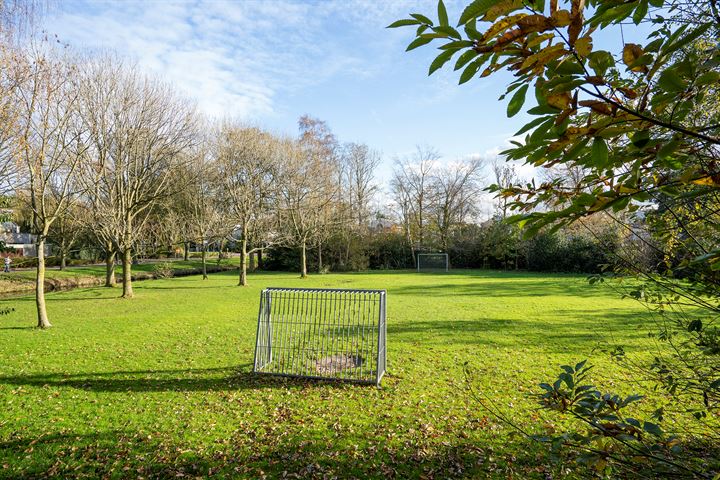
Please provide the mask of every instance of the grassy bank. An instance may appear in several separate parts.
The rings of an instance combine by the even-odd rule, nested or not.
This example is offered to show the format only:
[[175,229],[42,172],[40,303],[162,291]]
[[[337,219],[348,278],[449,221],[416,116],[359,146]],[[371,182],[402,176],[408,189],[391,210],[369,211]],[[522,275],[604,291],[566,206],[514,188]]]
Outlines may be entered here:
[[[291,274],[251,274],[251,287],[237,287],[234,272],[213,274],[206,282],[195,276],[138,283],[134,300],[122,300],[113,290],[98,288],[48,294],[48,309],[54,329],[36,331],[32,298],[0,301],[16,310],[0,320],[0,477],[161,477],[217,475],[256,478],[295,475],[299,478],[399,478],[498,477],[535,478],[560,477],[543,449],[518,436],[490,416],[466,396],[462,365],[466,362],[476,371],[473,383],[515,419],[537,433],[557,426],[557,418],[538,411],[529,393],[537,383],[555,375],[559,365],[588,358],[601,367],[593,380],[610,389],[620,388],[599,372],[604,372],[616,380],[627,375],[594,348],[601,342],[621,342],[631,354],[648,355],[653,351],[645,333],[653,328],[639,305],[575,276],[470,271],[438,275],[402,272],[312,276],[304,281]],[[259,293],[263,286],[301,286],[388,289],[388,372],[381,388],[273,379],[251,375]],[[655,399],[648,399],[642,405],[651,410]]]
[[[63,271],[56,268],[47,269],[45,285],[47,291],[72,289],[70,288],[99,286],[104,284],[106,271],[104,265],[69,266]],[[34,291],[35,269],[28,268],[13,271],[8,273],[0,272],[0,295],[16,294]],[[200,260],[170,260],[162,262],[172,270],[174,276],[186,276],[200,273],[202,269],[202,264]],[[132,265],[133,280],[142,280],[158,278],[157,271],[158,261],[154,261]],[[226,259],[219,264],[214,260],[207,263],[208,272],[216,272],[238,267],[238,259]],[[115,269],[117,278],[121,278],[121,266],[117,265]]]

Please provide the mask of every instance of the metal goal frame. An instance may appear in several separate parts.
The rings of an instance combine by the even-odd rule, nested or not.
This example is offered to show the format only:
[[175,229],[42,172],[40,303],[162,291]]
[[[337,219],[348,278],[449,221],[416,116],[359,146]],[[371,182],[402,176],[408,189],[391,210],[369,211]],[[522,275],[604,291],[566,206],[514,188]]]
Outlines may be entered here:
[[445,260],[445,265],[444,269],[442,268],[429,268],[426,270],[436,271],[440,271],[444,270],[445,272],[449,272],[449,257],[447,253],[418,253],[416,261],[417,263],[417,272],[420,273],[421,271],[421,260],[420,262],[421,257],[438,256],[444,256]]
[[260,295],[260,300],[253,367],[253,373],[290,377],[343,381],[379,386],[386,369],[386,290],[302,288],[265,288]]

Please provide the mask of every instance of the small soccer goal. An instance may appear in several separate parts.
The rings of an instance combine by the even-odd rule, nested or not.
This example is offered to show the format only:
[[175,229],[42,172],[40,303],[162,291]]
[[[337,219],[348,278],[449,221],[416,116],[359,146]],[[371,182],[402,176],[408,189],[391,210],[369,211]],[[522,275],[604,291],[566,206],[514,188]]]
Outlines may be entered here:
[[322,289],[300,288],[266,288],[261,293],[253,371],[257,373],[319,379],[338,380],[379,385],[386,369],[386,290]]
[[440,271],[449,272],[449,261],[447,253],[419,253],[417,256],[417,272],[435,272]]

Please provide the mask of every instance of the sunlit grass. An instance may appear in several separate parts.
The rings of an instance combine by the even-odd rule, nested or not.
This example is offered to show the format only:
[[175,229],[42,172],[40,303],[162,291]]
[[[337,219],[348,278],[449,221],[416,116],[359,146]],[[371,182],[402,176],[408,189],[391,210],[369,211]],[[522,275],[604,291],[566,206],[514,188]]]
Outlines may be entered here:
[[[321,275],[302,280],[291,274],[251,274],[251,287],[237,287],[235,272],[213,274],[207,282],[196,276],[137,283],[135,300],[121,300],[117,289],[96,288],[48,294],[48,309],[53,329],[36,331],[32,298],[5,300],[0,307],[11,306],[16,310],[0,320],[0,477],[44,476],[131,477],[222,474],[253,478],[294,473],[304,477],[416,477],[424,474],[439,478],[471,476],[541,476],[552,471],[544,450],[513,434],[466,397],[463,364],[467,361],[476,374],[474,384],[523,425],[536,431],[548,426],[529,395],[537,383],[553,377],[559,365],[587,358],[603,367],[606,379],[596,375],[596,380],[613,390],[609,375],[616,379],[627,375],[594,348],[601,342],[621,342],[628,351],[641,353],[649,348],[646,332],[652,329],[641,306],[599,286],[589,286],[582,276],[466,271],[447,274],[381,273]],[[388,289],[388,372],[381,388],[258,378],[251,373],[259,293],[264,286],[301,286]]]

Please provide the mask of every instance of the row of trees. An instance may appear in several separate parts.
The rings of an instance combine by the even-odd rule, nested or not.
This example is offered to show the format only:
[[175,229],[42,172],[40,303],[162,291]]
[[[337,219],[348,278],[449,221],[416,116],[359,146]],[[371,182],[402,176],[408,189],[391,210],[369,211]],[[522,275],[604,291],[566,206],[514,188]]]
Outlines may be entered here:
[[[190,101],[159,80],[139,73],[135,67],[114,56],[80,58],[41,44],[28,51],[6,46],[1,60],[8,66],[2,70],[3,99],[2,160],[4,191],[15,199],[16,215],[37,237],[37,286],[38,326],[50,327],[44,303],[45,247],[50,241],[59,256],[61,269],[72,252],[82,248],[97,251],[106,263],[106,286],[115,286],[115,261],[122,262],[122,296],[132,298],[132,263],[139,250],[170,251],[181,245],[186,253],[192,245],[200,250],[205,278],[207,250],[213,244],[221,250],[230,246],[240,254],[239,285],[247,285],[247,264],[258,265],[264,252],[297,254],[297,261],[274,262],[281,267],[296,266],[303,277],[307,275],[309,257],[320,272],[329,266],[340,269],[412,267],[416,251],[451,251],[456,266],[528,267],[527,245],[518,246],[519,232],[498,224],[507,213],[507,204],[498,202],[495,219],[478,227],[486,163],[477,158],[443,164],[434,149],[420,146],[413,155],[396,160],[390,188],[390,206],[384,212],[377,206],[380,187],[374,176],[382,156],[364,144],[340,144],[326,123],[308,116],[300,118],[298,137],[281,136],[231,120],[211,122],[201,116]],[[496,182],[516,177],[510,167],[493,164]]]
[[45,246],[51,237],[63,260],[80,242],[97,246],[107,262],[106,285],[113,286],[115,256],[121,257],[123,297],[132,297],[132,256],[142,243],[197,244],[204,256],[209,243],[233,241],[241,254],[240,284],[245,286],[247,257],[271,245],[288,244],[301,248],[304,277],[306,250],[310,245],[322,247],[325,233],[341,223],[366,226],[375,186],[371,178],[380,156],[364,145],[340,145],[324,123],[309,117],[300,118],[300,138],[283,137],[230,120],[214,124],[200,117],[192,103],[158,79],[139,74],[136,68],[113,56],[82,58],[51,48],[45,41],[23,51],[8,42],[2,43],[0,78],[0,165],[3,193],[13,198],[17,213],[37,236],[37,294],[38,326],[50,327],[44,302]]

